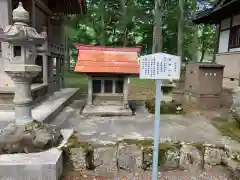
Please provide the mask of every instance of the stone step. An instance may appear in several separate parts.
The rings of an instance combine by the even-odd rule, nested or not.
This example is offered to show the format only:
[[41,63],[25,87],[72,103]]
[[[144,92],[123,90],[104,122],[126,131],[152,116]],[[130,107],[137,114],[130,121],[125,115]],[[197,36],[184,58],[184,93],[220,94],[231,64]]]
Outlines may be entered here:
[[[52,121],[63,108],[72,101],[72,99],[79,89],[75,88],[64,88],[66,89],[62,89],[58,92],[56,92],[51,96],[50,96],[41,103],[34,107],[33,107],[32,111],[32,115],[34,120],[41,121],[46,123]],[[15,116],[15,112],[12,110],[7,110],[9,111],[3,110],[5,111],[0,111],[0,121],[3,122],[7,122],[4,124],[8,124],[14,121]],[[1,124],[0,123],[0,129],[1,129],[5,128],[1,126]]]
[[123,108],[123,106],[111,105],[98,106],[92,105],[89,105],[85,106],[82,112],[83,115],[87,115],[102,116],[132,116],[132,112],[130,108]]

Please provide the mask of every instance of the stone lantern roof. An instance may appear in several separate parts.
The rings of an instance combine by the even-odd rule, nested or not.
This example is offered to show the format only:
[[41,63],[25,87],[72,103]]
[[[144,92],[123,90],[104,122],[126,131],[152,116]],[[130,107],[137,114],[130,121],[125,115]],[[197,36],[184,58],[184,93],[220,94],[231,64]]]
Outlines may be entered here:
[[19,4],[17,8],[13,10],[13,19],[15,23],[12,25],[7,26],[3,33],[2,33],[0,37],[0,41],[8,42],[13,44],[16,45],[37,44],[35,45],[43,44],[46,38],[37,33],[37,31],[33,28],[28,26],[27,23],[30,21],[29,14],[24,8],[21,1]]
[[14,9],[12,13],[13,15],[13,21],[16,22],[23,22],[28,23],[30,19],[29,13],[24,9],[22,2],[19,2],[19,6],[15,9]]

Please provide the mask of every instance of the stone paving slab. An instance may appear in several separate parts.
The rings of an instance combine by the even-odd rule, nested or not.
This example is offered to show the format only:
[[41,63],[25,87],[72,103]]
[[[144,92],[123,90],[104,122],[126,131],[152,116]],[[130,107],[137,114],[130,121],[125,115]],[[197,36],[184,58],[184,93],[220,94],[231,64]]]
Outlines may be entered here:
[[[70,105],[63,110],[56,118],[52,123],[62,128],[73,128],[81,140],[99,143],[102,144],[114,143],[122,139],[136,139],[153,138],[154,115],[146,113],[139,113],[135,116],[123,117],[104,117],[90,116],[86,117],[79,114],[79,108]],[[213,144],[222,143],[227,143],[227,138],[223,137],[220,133],[210,122],[206,117],[200,115],[198,116],[166,115],[162,115],[160,125],[160,139],[163,140],[169,139],[183,141],[192,142],[201,142]]]
[[[34,119],[40,121],[48,121],[53,119],[62,109],[68,102],[74,95],[78,90],[77,88],[67,88],[65,89],[61,89],[61,91],[55,93],[43,102],[37,106],[33,108],[32,113]],[[0,111],[0,129],[2,129],[10,123],[14,121],[15,115],[14,111]]]

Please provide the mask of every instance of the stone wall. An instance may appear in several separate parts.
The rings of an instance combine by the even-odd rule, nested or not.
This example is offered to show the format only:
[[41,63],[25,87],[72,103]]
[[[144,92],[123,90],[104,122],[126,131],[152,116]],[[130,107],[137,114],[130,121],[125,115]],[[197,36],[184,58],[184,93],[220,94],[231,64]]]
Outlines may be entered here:
[[[133,173],[139,170],[151,170],[152,162],[152,149],[151,140],[136,141],[132,140],[131,142],[125,140],[114,145],[107,145],[91,148],[85,144],[84,147],[79,147],[69,148],[69,159],[75,171],[82,171],[89,168],[94,170],[99,176],[106,174],[106,172],[114,174],[120,170],[124,170]],[[170,170],[175,169],[188,170],[192,172],[200,172],[202,171],[218,165],[224,165],[232,171],[234,177],[239,177],[238,173],[240,172],[239,164],[240,160],[240,149],[234,149],[220,145],[181,142],[175,141],[164,141],[159,144],[159,169]]]

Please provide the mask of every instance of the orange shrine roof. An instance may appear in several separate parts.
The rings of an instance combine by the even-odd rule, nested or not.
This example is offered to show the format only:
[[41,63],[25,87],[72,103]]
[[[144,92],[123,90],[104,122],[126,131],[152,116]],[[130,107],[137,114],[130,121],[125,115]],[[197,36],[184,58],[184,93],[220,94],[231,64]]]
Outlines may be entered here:
[[77,63],[75,67],[75,72],[88,73],[108,73],[129,74],[139,74],[140,66],[138,60],[138,52],[142,51],[141,50],[141,47],[131,48],[115,48],[99,46],[82,45],[80,44],[76,46],[76,47],[78,51],[78,56]]

